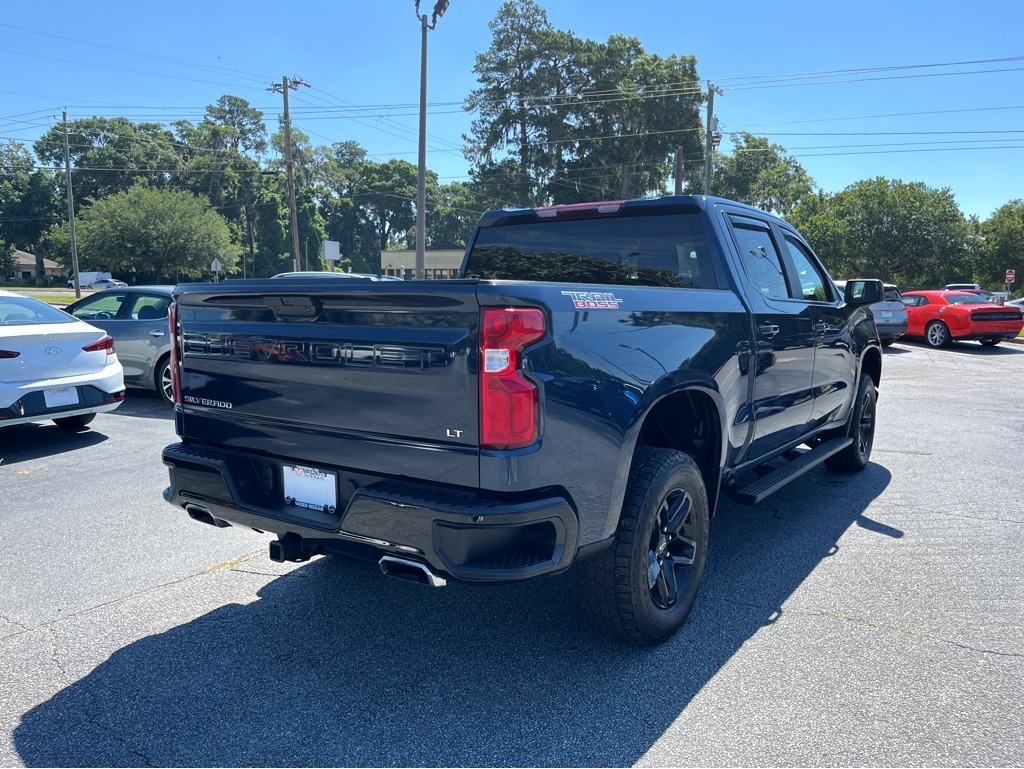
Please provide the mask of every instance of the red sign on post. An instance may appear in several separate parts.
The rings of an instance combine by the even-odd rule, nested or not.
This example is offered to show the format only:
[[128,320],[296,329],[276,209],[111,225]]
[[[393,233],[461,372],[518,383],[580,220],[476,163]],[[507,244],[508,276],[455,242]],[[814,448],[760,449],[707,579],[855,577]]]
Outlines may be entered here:
[[1006,270],[1006,283],[1010,284],[1015,282],[1015,270],[1011,269]]

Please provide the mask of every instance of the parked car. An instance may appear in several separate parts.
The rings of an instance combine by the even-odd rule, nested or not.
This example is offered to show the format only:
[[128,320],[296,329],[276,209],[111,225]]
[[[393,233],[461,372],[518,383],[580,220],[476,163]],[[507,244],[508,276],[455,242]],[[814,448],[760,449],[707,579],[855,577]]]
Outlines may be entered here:
[[982,296],[972,291],[911,291],[903,294],[903,301],[907,304],[909,320],[907,336],[923,338],[928,345],[936,348],[949,346],[953,341],[976,340],[985,346],[993,346],[1004,340],[1016,337],[1024,326],[1024,313],[1017,307],[996,305],[989,302]]
[[[106,271],[80,271],[78,274],[79,286],[84,289],[91,288],[98,280],[105,279],[112,279],[111,273]],[[73,289],[75,285],[75,277],[73,274],[68,278],[67,285],[67,289]]]
[[168,311],[171,301],[172,286],[122,286],[84,297],[66,308],[67,313],[102,329],[114,339],[119,358],[123,366],[125,385],[157,391],[167,403],[172,403],[172,387],[170,365],[171,343],[168,322]]
[[124,400],[123,370],[116,354],[113,339],[101,329],[70,317],[62,311],[36,299],[0,289],[0,427],[51,420],[61,429],[78,430],[90,423],[97,413],[115,410]]
[[1005,302],[1004,306],[1009,306],[1021,308],[1024,311],[1024,298],[1021,299],[1011,300]]
[[305,278],[309,279],[325,277],[334,278],[362,279],[372,281],[402,281],[400,277],[380,274],[356,273],[317,271],[301,271],[299,272],[290,272],[280,273],[272,276],[273,279],[288,278]]
[[[895,284],[884,283],[885,295],[884,301],[870,305],[874,318],[880,341],[883,346],[889,346],[898,338],[906,333],[908,326],[908,313],[901,294]],[[842,294],[845,287],[846,281],[834,281]]]
[[113,288],[126,287],[128,283],[114,279],[99,279],[92,283],[90,287],[94,289],[108,289]]

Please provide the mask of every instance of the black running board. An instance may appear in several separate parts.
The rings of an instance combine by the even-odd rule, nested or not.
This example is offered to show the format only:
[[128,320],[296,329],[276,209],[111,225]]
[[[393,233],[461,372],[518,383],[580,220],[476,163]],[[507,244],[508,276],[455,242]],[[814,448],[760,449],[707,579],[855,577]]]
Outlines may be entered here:
[[738,502],[746,504],[756,504],[789,483],[849,446],[853,441],[852,437],[830,439],[812,450],[807,451],[766,476],[742,488],[729,485],[726,489],[726,493]]

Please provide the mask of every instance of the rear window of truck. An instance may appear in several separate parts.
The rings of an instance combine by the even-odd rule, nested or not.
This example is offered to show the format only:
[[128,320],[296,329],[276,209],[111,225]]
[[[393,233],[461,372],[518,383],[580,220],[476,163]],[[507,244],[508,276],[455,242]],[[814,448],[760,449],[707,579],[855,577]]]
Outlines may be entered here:
[[714,289],[718,287],[700,213],[654,216],[624,216],[512,223],[479,229],[467,261],[464,276],[468,278],[528,281],[569,282],[611,285],[627,285]]

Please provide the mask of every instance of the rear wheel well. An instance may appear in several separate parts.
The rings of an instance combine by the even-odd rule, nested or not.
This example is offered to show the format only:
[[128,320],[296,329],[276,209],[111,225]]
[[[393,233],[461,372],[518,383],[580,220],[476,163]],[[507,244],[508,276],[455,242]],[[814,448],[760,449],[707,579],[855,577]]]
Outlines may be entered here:
[[693,457],[703,477],[712,513],[716,506],[721,473],[721,458],[722,436],[718,412],[711,397],[695,391],[683,391],[664,398],[648,413],[641,430],[636,447],[668,448],[683,452]]
[[865,353],[862,362],[861,370],[863,374],[869,375],[874,383],[876,389],[880,386],[881,366],[882,365],[881,356],[877,351],[872,349]]

